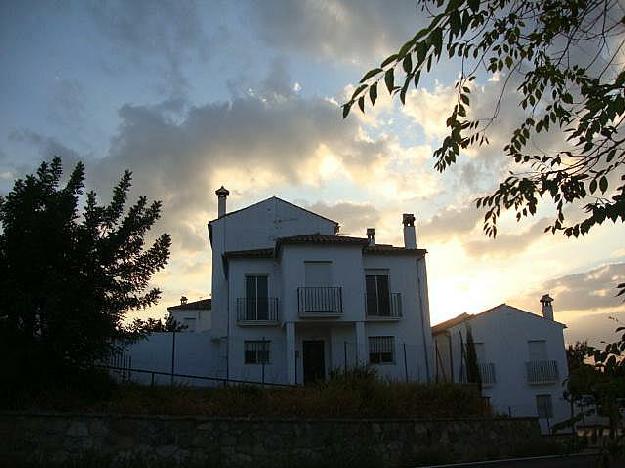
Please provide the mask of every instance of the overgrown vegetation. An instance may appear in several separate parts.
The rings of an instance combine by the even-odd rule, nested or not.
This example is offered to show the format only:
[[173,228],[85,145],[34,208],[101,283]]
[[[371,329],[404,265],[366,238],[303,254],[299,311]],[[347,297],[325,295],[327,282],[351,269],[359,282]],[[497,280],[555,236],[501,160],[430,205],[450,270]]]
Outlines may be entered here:
[[270,389],[253,386],[238,386],[202,389],[181,386],[167,387],[149,387],[134,385],[114,385],[104,392],[105,385],[100,385],[98,394],[87,391],[70,393],[72,388],[62,388],[13,399],[8,406],[12,409],[26,409],[141,414],[197,415],[233,417],[362,418],[436,418],[477,417],[490,415],[489,409],[485,408],[477,387],[467,385],[402,383],[381,381],[370,371],[336,375],[328,381],[305,387],[275,388]]

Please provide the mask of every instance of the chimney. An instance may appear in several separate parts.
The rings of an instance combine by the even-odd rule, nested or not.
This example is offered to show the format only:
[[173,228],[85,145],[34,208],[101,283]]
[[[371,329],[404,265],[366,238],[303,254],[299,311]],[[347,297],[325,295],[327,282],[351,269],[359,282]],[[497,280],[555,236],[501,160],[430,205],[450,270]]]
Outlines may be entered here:
[[542,306],[542,314],[544,318],[550,320],[554,320],[553,315],[553,309],[552,305],[553,299],[547,294],[546,294],[542,296],[540,301]]
[[403,216],[404,234],[404,238],[405,248],[410,249],[416,249],[417,247],[416,235],[415,222],[415,218],[414,214],[410,214],[404,213]]
[[187,297],[183,296],[181,296],[180,301],[180,305],[186,305],[188,301]]
[[367,231],[367,236],[369,243],[370,247],[371,246],[375,245],[375,228],[368,228]]
[[226,199],[229,194],[229,191],[223,187],[223,185],[214,193],[217,195],[218,199],[218,218],[219,218],[223,217],[226,213]]

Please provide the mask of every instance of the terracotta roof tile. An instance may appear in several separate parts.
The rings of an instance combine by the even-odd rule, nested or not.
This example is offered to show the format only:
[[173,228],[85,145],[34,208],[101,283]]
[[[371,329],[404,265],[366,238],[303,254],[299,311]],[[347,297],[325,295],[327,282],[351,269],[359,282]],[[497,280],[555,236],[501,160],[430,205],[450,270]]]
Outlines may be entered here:
[[306,234],[302,235],[297,235],[279,238],[276,242],[276,246],[283,244],[306,244],[310,243],[325,244],[342,244],[365,245],[369,242],[367,238],[356,237],[340,235],[312,234]]
[[184,304],[173,306],[167,308],[168,311],[187,310],[211,310],[211,299],[203,299],[198,301],[190,302]]
[[267,249],[255,249],[235,251],[228,251],[224,253],[224,256],[228,258],[269,258],[273,257],[274,253],[274,248],[269,248]]

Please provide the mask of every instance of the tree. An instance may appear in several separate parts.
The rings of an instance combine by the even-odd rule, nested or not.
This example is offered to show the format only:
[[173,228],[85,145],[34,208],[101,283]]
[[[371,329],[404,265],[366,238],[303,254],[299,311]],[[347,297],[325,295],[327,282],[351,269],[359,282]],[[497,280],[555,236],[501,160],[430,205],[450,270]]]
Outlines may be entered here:
[[467,375],[467,382],[477,384],[480,391],[482,390],[482,380],[474,341],[470,327],[467,326],[466,341],[465,351],[464,356]]
[[137,317],[131,324],[130,329],[133,335],[144,336],[154,333],[175,332],[180,332],[187,328],[187,326],[176,321],[170,313],[165,320],[150,318],[143,320]]
[[[555,208],[553,223],[545,230],[576,237],[607,220],[625,222],[625,154],[623,124],[625,116],[625,74],[622,57],[625,32],[625,19],[622,8],[615,0],[417,0],[423,9],[430,13],[430,24],[419,31],[397,51],[363,76],[351,97],[342,107],[345,118],[356,103],[363,113],[368,100],[375,106],[380,82],[404,104],[409,87],[419,87],[420,77],[443,59],[459,64],[459,78],[456,83],[456,103],[447,121],[448,134],[434,153],[436,170],[442,172],[455,163],[461,152],[475,146],[488,145],[488,129],[502,114],[510,111],[501,107],[502,96],[518,96],[518,104],[525,114],[511,134],[503,152],[517,169],[501,182],[495,191],[476,200],[476,206],[485,208],[484,231],[489,236],[496,236],[498,219],[503,210],[513,209],[518,220],[535,214],[541,198],[551,199]],[[500,98],[489,117],[471,116],[470,96],[476,77],[500,78]],[[550,132],[568,137],[553,148],[539,149],[537,144],[542,136]],[[570,207],[583,208],[586,212],[570,224],[566,223]],[[508,88],[516,81],[516,90]],[[618,286],[625,293],[624,283]]]
[[39,375],[57,378],[60,371],[87,368],[107,353],[115,339],[128,337],[128,331],[121,321],[127,311],[152,306],[158,302],[161,290],[149,287],[152,276],[166,265],[169,254],[170,238],[166,233],[157,237],[149,248],[145,248],[145,236],[160,216],[162,204],[159,200],[149,203],[145,196],[139,197],[135,204],[125,209],[128,192],[131,186],[131,173],[126,171],[115,188],[109,204],[99,204],[93,191],[84,194],[84,164],[79,162],[61,187],[62,167],[61,158],[55,158],[49,163],[43,161],[35,174],[17,180],[11,192],[0,200],[0,329],[0,341],[4,346],[2,352],[7,366],[3,370],[10,378],[23,379]]

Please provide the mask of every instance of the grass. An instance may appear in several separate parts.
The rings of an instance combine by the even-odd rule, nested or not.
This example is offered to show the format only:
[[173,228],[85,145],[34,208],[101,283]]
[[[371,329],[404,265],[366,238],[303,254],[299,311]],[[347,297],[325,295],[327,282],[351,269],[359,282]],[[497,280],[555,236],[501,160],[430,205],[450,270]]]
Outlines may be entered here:
[[380,381],[370,369],[362,369],[351,372],[336,374],[328,381],[305,387],[263,389],[255,386],[235,386],[222,388],[202,389],[181,386],[167,387],[150,387],[131,385],[100,384],[94,395],[91,386],[87,386],[87,390],[66,387],[48,388],[44,392],[22,393],[8,404],[8,409],[65,411],[132,414],[197,415],[224,417],[346,418],[449,418],[486,416],[490,414],[483,406],[478,390],[474,387],[449,384],[424,384]]

